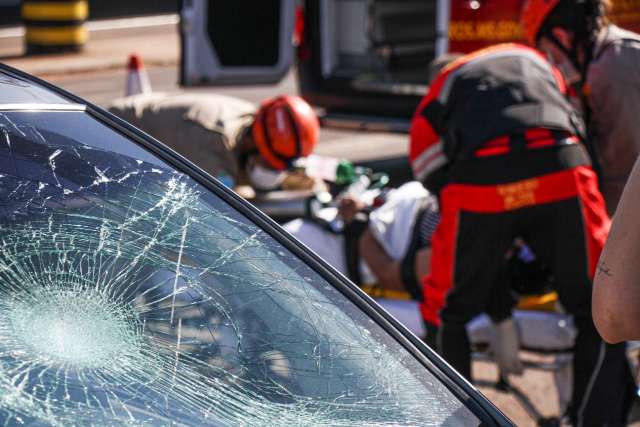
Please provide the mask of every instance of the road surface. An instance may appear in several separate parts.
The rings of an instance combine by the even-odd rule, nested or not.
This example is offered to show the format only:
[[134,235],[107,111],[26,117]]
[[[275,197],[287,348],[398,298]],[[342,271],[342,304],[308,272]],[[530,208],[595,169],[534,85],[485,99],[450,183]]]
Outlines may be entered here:
[[[344,130],[323,128],[317,153],[344,158],[356,161],[379,159],[406,155],[407,151],[408,139],[406,134]],[[290,73],[279,85],[260,86],[180,88],[177,83],[179,70],[174,66],[147,67],[153,91],[183,91],[218,93],[243,98],[255,103],[276,94],[298,94],[294,74]],[[65,75],[54,75],[46,78],[51,82],[100,106],[106,106],[116,97],[123,96],[126,78],[126,69],[109,69],[103,71]]]

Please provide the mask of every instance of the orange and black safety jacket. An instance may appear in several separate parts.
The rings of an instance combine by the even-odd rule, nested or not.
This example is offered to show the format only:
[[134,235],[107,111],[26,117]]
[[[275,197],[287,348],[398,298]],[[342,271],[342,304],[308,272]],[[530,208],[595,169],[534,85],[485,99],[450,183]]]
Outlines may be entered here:
[[410,162],[415,176],[433,193],[438,195],[442,218],[432,240],[431,274],[423,279],[424,300],[420,308],[424,319],[429,324],[439,324],[439,313],[461,267],[473,253],[457,254],[457,237],[466,213],[495,216],[497,227],[504,215],[517,210],[524,215],[524,208],[578,199],[583,209],[586,236],[584,240],[588,268],[591,275],[610,226],[589,156],[580,140],[583,133],[583,123],[566,98],[566,86],[560,73],[537,51],[518,44],[504,44],[485,49],[461,58],[442,70],[415,112],[411,128]]
[[540,148],[552,145],[572,144],[579,141],[574,135],[583,135],[582,123],[566,97],[566,86],[560,72],[554,67],[536,50],[517,44],[502,44],[482,50],[464,57],[448,66],[435,78],[427,95],[420,104],[413,119],[411,130],[410,160],[415,177],[426,185],[429,190],[437,194],[445,183],[444,172],[452,161],[502,154],[523,148]]

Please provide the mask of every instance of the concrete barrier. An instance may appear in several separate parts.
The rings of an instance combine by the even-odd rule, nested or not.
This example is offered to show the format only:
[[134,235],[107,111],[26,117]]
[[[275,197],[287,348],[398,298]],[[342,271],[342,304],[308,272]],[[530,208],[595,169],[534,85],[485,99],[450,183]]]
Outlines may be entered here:
[[24,0],[21,7],[21,16],[25,26],[25,45],[27,54],[33,54],[78,51],[86,44],[88,34],[84,25],[88,17],[89,9],[87,0]]

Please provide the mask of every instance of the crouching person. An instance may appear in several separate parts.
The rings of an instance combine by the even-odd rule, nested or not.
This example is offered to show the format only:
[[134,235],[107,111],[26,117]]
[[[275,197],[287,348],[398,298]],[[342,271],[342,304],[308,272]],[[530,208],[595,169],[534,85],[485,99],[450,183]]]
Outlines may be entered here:
[[[257,191],[267,191],[279,189],[312,189],[322,183],[295,170],[294,164],[297,159],[307,156],[315,149],[319,135],[319,122],[313,110],[302,98],[295,96],[280,96],[266,100],[257,108],[252,103],[236,98],[216,94],[168,93],[145,93],[126,97],[114,101],[109,108],[111,112],[147,132],[232,188],[251,187]],[[243,191],[242,196],[253,196],[251,192]]]

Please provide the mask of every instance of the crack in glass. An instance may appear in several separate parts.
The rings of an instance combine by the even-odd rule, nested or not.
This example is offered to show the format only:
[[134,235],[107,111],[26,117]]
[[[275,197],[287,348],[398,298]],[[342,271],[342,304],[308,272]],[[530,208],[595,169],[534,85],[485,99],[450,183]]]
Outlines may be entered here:
[[157,160],[153,163],[135,157],[137,146],[107,128],[86,135],[84,142],[66,134],[63,129],[88,129],[98,123],[85,113],[16,113],[0,113],[0,425],[238,425],[267,426],[282,425],[317,426],[478,425],[478,421],[449,391],[366,315],[279,243],[199,184]]

